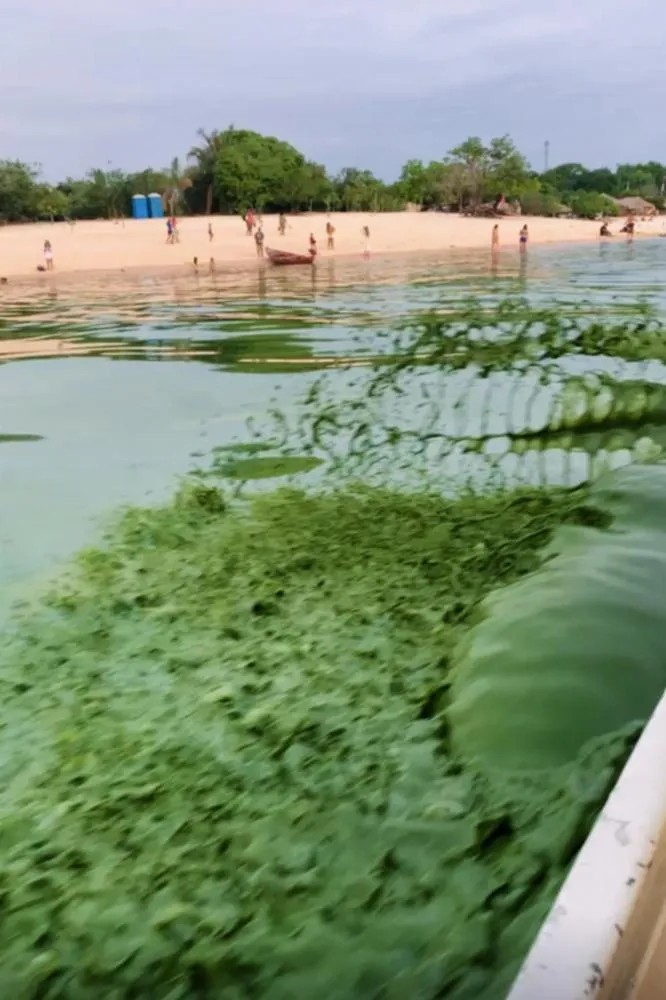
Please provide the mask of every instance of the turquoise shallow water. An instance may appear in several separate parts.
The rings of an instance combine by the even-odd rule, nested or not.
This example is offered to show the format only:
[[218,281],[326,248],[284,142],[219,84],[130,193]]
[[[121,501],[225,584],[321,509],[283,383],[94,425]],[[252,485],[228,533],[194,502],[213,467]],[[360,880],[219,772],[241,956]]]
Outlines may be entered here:
[[[0,366],[0,606],[52,571],[71,553],[94,537],[106,517],[120,505],[165,497],[179,476],[207,463],[212,449],[247,436],[247,420],[260,422],[272,405],[290,413],[321,370],[336,359],[364,359],[386,348],[386,330],[426,310],[448,310],[471,295],[487,301],[520,294],[536,305],[559,303],[563,309],[619,311],[644,299],[660,312],[666,311],[666,239],[641,242],[533,250],[523,257],[508,252],[493,262],[487,254],[376,259],[368,263],[329,261],[313,271],[207,278],[143,279],[130,286],[105,279],[28,291],[8,286],[0,292],[0,342],[23,340],[36,355],[20,358],[20,345]],[[479,434],[482,405],[474,373],[457,374],[449,389],[448,418],[462,436]],[[550,476],[558,461],[569,462],[565,479],[585,479],[588,467],[582,456],[550,456]],[[501,436],[507,389],[499,378],[493,385],[494,433]],[[595,367],[625,378],[636,378],[635,370],[600,357]],[[543,474],[543,455],[520,458],[525,477]],[[335,369],[327,376],[343,395],[350,375]],[[32,338],[59,339],[61,347],[40,352]],[[651,366],[649,380],[666,384],[662,366]],[[529,385],[523,391],[526,401],[532,397]]]

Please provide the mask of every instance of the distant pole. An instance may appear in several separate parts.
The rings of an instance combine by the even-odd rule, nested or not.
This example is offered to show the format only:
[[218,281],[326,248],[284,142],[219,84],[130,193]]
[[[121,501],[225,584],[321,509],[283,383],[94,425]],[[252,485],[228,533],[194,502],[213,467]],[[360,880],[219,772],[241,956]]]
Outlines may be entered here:
[[548,139],[544,143],[544,173],[548,171],[549,165],[549,157],[550,143]]

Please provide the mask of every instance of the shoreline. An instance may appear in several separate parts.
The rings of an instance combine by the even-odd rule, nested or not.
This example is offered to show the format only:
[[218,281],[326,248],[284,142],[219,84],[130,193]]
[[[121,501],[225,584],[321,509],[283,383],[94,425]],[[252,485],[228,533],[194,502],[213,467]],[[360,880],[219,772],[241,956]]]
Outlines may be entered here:
[[[211,217],[196,216],[179,219],[181,243],[168,246],[163,240],[164,220],[128,220],[124,224],[109,221],[66,223],[34,223],[0,227],[0,278],[5,278],[0,291],[9,286],[37,289],[79,283],[90,280],[112,280],[116,283],[180,277],[219,278],[274,270],[266,258],[257,258],[253,241],[244,234],[242,219],[227,216]],[[287,236],[278,237],[276,216],[263,217],[267,245],[302,252],[312,231],[319,241],[318,268],[339,261],[344,267],[352,263],[421,257],[475,257],[491,250],[490,237],[494,220],[469,218],[443,213],[416,213],[402,212],[370,216],[363,213],[332,214],[330,218],[336,228],[336,249],[332,252],[325,249],[326,214],[290,218]],[[533,218],[521,216],[501,220],[498,260],[505,261],[508,253],[518,255],[518,230],[526,223],[530,230],[530,245],[540,247],[599,242],[599,223],[584,220]],[[637,224],[636,239],[659,237],[664,231],[666,220],[661,216]],[[50,239],[54,248],[55,269],[52,273],[36,270],[42,262],[41,249],[45,239]],[[365,223],[371,228],[370,256],[364,255],[360,230]],[[213,243],[207,240],[207,227],[210,220],[216,233]],[[616,239],[620,241],[621,218],[610,223],[617,231]],[[214,272],[210,273],[210,258],[214,259]],[[192,263],[198,257],[198,270]]]

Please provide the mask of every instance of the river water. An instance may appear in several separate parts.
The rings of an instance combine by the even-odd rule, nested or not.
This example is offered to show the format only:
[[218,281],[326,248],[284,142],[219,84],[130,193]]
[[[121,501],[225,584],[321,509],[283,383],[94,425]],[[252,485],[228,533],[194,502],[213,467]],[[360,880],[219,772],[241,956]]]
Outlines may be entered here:
[[[660,312],[666,311],[666,239],[625,244],[531,249],[527,255],[504,253],[495,261],[487,253],[324,262],[315,269],[176,276],[45,282],[39,289],[8,285],[0,289],[0,344],[9,352],[0,357],[0,608],[52,573],[69,555],[98,535],[105,520],[120,504],[152,502],[168,495],[180,475],[209,463],[212,450],[247,437],[249,424],[260,423],[272,406],[289,415],[320,372],[340,360],[363,362],[383,349],[386,331],[427,310],[448,310],[473,295],[489,301],[509,296],[523,296],[535,305],[556,304],[564,309],[617,310],[645,300]],[[335,368],[326,375],[344,397],[349,371]],[[660,364],[650,371],[650,380],[666,384]],[[585,479],[587,465],[580,465],[566,476]],[[469,392],[461,381],[458,396]]]

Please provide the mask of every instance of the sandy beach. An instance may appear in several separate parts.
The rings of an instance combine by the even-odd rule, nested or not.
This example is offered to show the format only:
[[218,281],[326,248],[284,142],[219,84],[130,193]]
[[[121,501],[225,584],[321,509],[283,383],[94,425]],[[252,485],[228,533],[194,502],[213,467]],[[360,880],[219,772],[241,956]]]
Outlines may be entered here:
[[[55,274],[62,274],[129,269],[159,270],[170,267],[191,268],[195,256],[202,271],[207,271],[211,256],[219,270],[229,263],[251,265],[257,260],[254,241],[246,235],[244,223],[238,216],[186,217],[179,220],[180,243],[167,244],[164,220],[97,221],[69,223],[12,225],[0,228],[0,278],[45,276],[36,269],[44,263],[42,247],[47,238],[53,245]],[[493,220],[465,218],[455,214],[402,212],[372,215],[367,213],[334,213],[329,217],[335,227],[335,251],[327,251],[325,227],[329,216],[318,214],[289,217],[286,236],[279,236],[276,216],[263,216],[266,246],[299,252],[307,251],[310,232],[316,236],[320,258],[361,256],[365,247],[361,228],[367,224],[371,230],[370,249],[372,254],[445,251],[489,248]],[[515,217],[499,221],[501,249],[518,249],[518,229],[527,222],[531,244],[598,241],[599,222],[583,220]],[[664,217],[637,223],[637,237],[664,233]],[[611,221],[611,230],[619,234],[622,223],[619,219]],[[214,239],[209,241],[208,222],[213,225]]]

